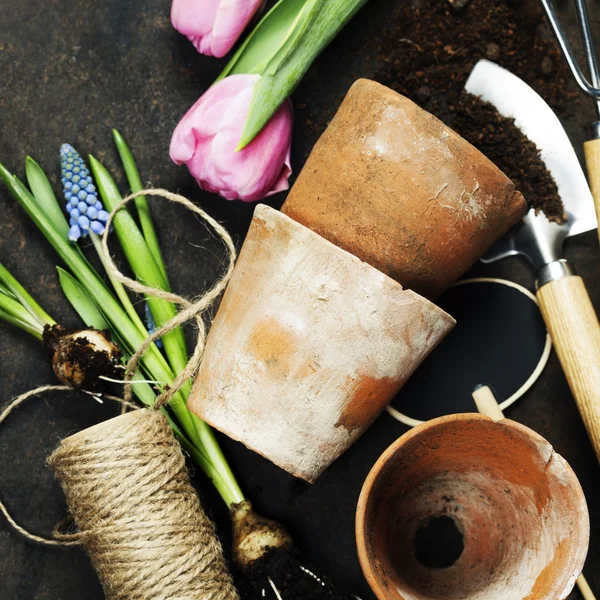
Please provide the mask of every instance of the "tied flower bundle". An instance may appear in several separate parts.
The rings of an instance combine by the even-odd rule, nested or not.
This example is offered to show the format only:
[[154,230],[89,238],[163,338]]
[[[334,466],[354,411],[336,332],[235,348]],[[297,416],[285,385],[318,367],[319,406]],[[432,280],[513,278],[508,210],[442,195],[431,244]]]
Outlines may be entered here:
[[[42,341],[49,351],[56,376],[64,385],[97,393],[103,392],[109,382],[119,383],[125,376],[124,364],[148,339],[152,329],[164,325],[179,313],[171,301],[151,296],[146,297],[147,325],[143,322],[123,285],[110,270],[100,236],[104,233],[110,213],[123,201],[118,188],[106,168],[91,155],[89,159],[90,170],[74,148],[65,144],[60,150],[64,203],[61,207],[42,168],[29,156],[26,162],[27,186],[0,163],[0,176],[14,197],[25,210],[61,258],[65,267],[57,267],[61,289],[85,325],[81,330],[71,331],[59,325],[36,301],[8,270],[0,263],[0,318],[19,327]],[[237,566],[244,568],[258,560],[271,548],[289,549],[291,538],[281,525],[255,514],[233,474],[210,427],[188,410],[185,404],[192,385],[186,380],[163,410],[177,438],[192,459],[210,479],[230,511],[234,533],[233,555]],[[147,199],[143,194],[135,198],[136,217],[125,206],[116,211],[112,223],[124,255],[137,280],[156,289],[170,292],[169,281]],[[132,391],[143,406],[152,406],[186,368],[189,358],[183,332],[180,326],[162,335],[162,350],[157,343],[150,343],[132,377]],[[114,130],[114,138],[131,190],[136,193],[143,189],[133,156],[122,136]],[[108,281],[92,266],[76,242],[89,237],[105,271]],[[223,237],[230,251],[229,273],[233,267],[234,249],[230,237]]]
[[[230,200],[256,201],[289,188],[288,179],[292,172],[290,158],[293,123],[293,114],[289,97],[315,59],[367,0],[279,0],[257,25],[234,55],[216,82],[189,110],[175,129],[170,146],[171,159],[178,164],[185,164],[202,189],[217,193]],[[174,27],[187,36],[201,53],[219,57],[225,55],[260,8],[261,2],[254,0],[173,0],[171,16]]]

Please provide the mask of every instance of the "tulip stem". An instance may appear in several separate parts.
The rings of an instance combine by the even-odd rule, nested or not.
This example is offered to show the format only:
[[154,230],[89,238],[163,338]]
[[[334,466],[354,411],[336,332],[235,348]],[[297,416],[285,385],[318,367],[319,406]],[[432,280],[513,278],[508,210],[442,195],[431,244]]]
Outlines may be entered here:
[[[144,196],[140,214],[140,224],[146,223],[146,229],[143,236],[126,210],[119,211],[114,220],[115,231],[131,267],[138,278],[150,285],[170,292],[170,288],[147,200]],[[210,470],[204,469],[216,486],[228,490],[223,497],[228,506],[244,501],[244,496],[226,460],[211,428],[192,413],[188,413],[192,419],[199,442],[211,466]],[[104,167],[95,159],[89,158],[102,198],[111,211],[122,200],[114,182]],[[132,191],[141,191],[141,181],[134,158],[125,141],[117,131],[112,130]],[[181,327],[174,331],[180,334],[178,342],[170,345],[165,344],[165,350],[175,373],[184,369],[189,359]],[[147,298],[158,327],[176,313],[176,307],[168,302],[160,300],[160,304],[156,307],[156,299]],[[187,382],[182,389],[184,395],[187,399],[191,387]],[[148,244],[146,232],[150,232]]]
[[[114,220],[115,231],[131,268],[139,279],[149,285],[167,291],[171,290],[147,200],[144,195],[142,204],[136,203],[139,213],[142,233],[137,227],[132,217],[124,210],[119,211]],[[214,481],[216,486],[227,490],[223,498],[228,505],[244,501],[244,496],[226,460],[211,428],[192,413],[188,413],[192,420],[199,445],[211,466],[210,472],[204,469],[208,476]],[[121,201],[121,196],[113,180],[108,172],[99,162],[91,157],[90,162],[102,199],[110,211]],[[175,373],[184,369],[188,361],[187,350],[181,327],[164,336],[165,351]],[[132,191],[138,191],[142,189],[141,179],[133,156],[122,136],[114,129],[113,134]],[[160,327],[177,313],[176,307],[170,302],[149,297],[148,302],[157,325]],[[183,394],[186,399],[191,388],[189,382],[182,387]]]

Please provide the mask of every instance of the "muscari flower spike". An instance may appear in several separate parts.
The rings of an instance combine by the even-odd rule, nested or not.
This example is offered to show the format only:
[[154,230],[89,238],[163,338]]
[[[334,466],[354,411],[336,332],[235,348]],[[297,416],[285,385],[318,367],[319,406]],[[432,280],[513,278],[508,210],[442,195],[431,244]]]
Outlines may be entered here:
[[60,152],[62,179],[64,194],[67,201],[66,210],[70,218],[69,240],[76,241],[81,237],[86,237],[90,231],[99,235],[103,234],[109,215],[99,199],[89,171],[82,158],[70,144],[62,144]]

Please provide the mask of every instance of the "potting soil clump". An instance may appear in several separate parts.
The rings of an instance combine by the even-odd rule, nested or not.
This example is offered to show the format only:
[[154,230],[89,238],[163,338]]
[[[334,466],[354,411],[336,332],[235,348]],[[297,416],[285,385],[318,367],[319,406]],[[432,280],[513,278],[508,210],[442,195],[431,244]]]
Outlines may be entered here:
[[540,157],[537,147],[522,134],[511,119],[504,118],[490,105],[462,91],[475,62],[482,58],[494,61],[524,79],[560,114],[578,96],[571,83],[568,71],[552,33],[545,21],[538,0],[469,0],[459,11],[447,0],[410,0],[401,7],[390,27],[381,36],[378,59],[386,64],[376,75],[375,79],[407,96],[450,126],[480,150],[513,180],[530,205],[545,212],[550,219],[562,220],[564,212],[555,183]]

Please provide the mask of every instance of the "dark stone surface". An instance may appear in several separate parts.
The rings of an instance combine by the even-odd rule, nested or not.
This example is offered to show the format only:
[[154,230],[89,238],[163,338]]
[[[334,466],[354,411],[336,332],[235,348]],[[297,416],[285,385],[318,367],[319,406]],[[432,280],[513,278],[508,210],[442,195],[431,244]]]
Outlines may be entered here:
[[[11,171],[22,174],[25,155],[32,154],[56,180],[58,173],[58,148],[63,141],[74,144],[83,155],[92,152],[118,174],[110,128],[119,127],[135,152],[144,181],[188,195],[226,224],[240,244],[253,212],[253,204],[232,203],[196,190],[186,171],[170,164],[167,152],[170,135],[178,119],[215,78],[224,63],[197,55],[192,46],[169,26],[169,0],[106,0],[97,3],[80,0],[1,0],[0,12],[0,159]],[[372,599],[360,572],[354,548],[354,510],[363,479],[380,453],[407,429],[384,414],[368,433],[312,487],[303,484],[237,444],[223,439],[224,447],[250,497],[264,513],[287,523],[314,569],[331,575],[340,587]],[[114,407],[98,405],[85,396],[34,399],[9,419],[0,434],[0,494],[19,521],[38,533],[49,532],[66,510],[60,491],[44,461],[59,438],[115,414]],[[293,160],[296,174],[320,131],[305,122],[307,112],[325,117],[331,114],[356,76],[371,76],[376,70],[377,35],[400,0],[371,0],[369,5],[318,60],[294,96],[295,104],[309,106],[298,111]],[[577,472],[589,500],[593,531],[586,573],[593,588],[600,594],[600,511],[598,466],[555,355],[532,391],[508,413],[510,417],[531,427],[550,440]],[[63,551],[31,545],[0,521],[0,600],[42,600],[99,599],[104,597],[86,557],[78,550]],[[0,203],[3,218],[0,234],[0,260],[10,268],[58,320],[67,325],[78,323],[59,290],[55,272],[57,257],[7,192],[0,188]],[[179,210],[158,202],[154,208],[175,289],[187,295],[197,293],[217,275],[222,248],[204,230]],[[0,401],[5,404],[12,396],[54,380],[42,347],[28,336],[0,322]],[[596,234],[591,232],[569,242],[567,252],[587,282],[593,302],[600,308],[600,280],[597,276],[599,255]],[[476,274],[503,276],[532,288],[532,277],[526,265],[515,259],[491,266],[476,266]],[[578,149],[583,139],[583,126],[593,118],[592,103],[585,102],[565,121]],[[205,504],[227,538],[226,514],[211,487],[198,475],[197,480]],[[281,205],[282,196],[272,199],[273,206]]]

